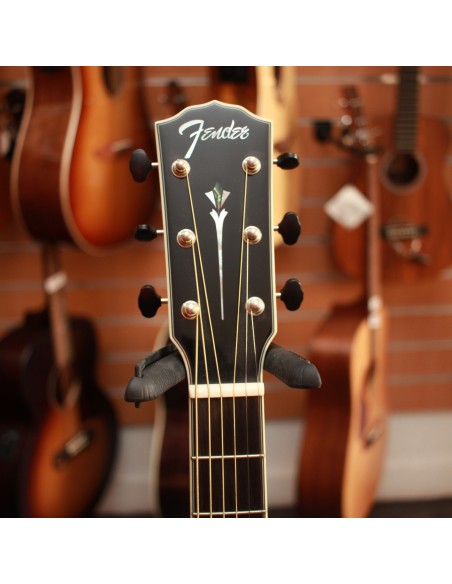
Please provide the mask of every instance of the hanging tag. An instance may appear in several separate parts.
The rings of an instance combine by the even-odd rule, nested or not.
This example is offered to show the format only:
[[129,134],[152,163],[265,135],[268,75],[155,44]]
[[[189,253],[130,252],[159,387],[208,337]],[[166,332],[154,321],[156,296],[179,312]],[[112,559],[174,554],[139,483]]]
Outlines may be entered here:
[[373,204],[365,197],[357,187],[351,184],[346,184],[324,205],[324,209],[327,215],[343,227],[347,229],[354,229],[360,225],[372,215],[374,208]]

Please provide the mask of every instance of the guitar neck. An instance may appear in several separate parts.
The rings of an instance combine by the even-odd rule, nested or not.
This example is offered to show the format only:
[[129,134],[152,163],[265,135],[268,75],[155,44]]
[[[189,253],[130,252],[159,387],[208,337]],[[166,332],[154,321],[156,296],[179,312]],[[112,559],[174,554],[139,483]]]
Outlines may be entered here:
[[374,154],[366,155],[367,188],[368,198],[373,206],[373,212],[368,221],[367,228],[367,263],[366,286],[366,296],[368,300],[374,298],[381,298],[381,265],[380,242],[379,231],[380,227],[379,198],[378,194],[379,188],[379,178],[378,157]]
[[266,474],[263,395],[250,397],[206,398],[190,398],[190,465],[191,517],[267,517]]
[[62,399],[66,396],[70,388],[70,370],[73,364],[73,350],[70,326],[67,310],[64,290],[67,280],[66,274],[62,271],[59,258],[57,245],[45,245],[43,249],[44,289],[47,299],[54,358],[56,368],[58,372],[60,380],[60,388]]
[[417,118],[418,112],[418,67],[401,67],[397,108],[395,127],[395,148],[397,152],[414,152],[416,148]]

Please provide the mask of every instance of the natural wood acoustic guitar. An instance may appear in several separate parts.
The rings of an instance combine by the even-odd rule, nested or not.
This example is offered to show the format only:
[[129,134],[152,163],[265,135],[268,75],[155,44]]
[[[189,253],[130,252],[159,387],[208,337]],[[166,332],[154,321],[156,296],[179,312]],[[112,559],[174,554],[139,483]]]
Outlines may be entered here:
[[97,255],[110,251],[132,239],[136,224],[148,220],[153,202],[148,186],[136,183],[131,185],[128,166],[131,151],[140,144],[149,144],[150,140],[140,84],[140,72],[138,67],[88,67],[30,67],[31,82],[12,165],[11,192],[15,215],[32,239],[49,242],[69,242],[86,252]]
[[[437,119],[419,114],[420,72],[418,67],[400,67],[396,111],[392,118],[370,120],[369,126],[375,129],[375,138],[382,150],[378,171],[381,222],[379,228],[382,259],[382,276],[384,281],[412,282],[417,280],[434,277],[440,270],[450,266],[452,259],[452,239],[449,235],[450,225],[452,221],[452,202],[450,186],[446,180],[446,158],[449,148],[450,136],[445,124]],[[338,265],[347,275],[357,278],[364,278],[366,261],[365,246],[366,233],[363,226],[349,231],[336,224],[333,230],[333,253]]]
[[[336,306],[309,343],[309,357],[322,372],[322,390],[308,394],[305,430],[301,452],[298,488],[298,502],[300,515],[307,517],[365,517],[372,507],[383,464],[387,432],[386,352],[387,319],[382,297],[379,231],[379,155],[373,150],[371,138],[360,124],[360,139],[353,142],[354,152],[363,152],[356,160],[357,171],[353,185],[360,185],[373,207],[373,212],[367,221],[366,272],[363,283],[364,293],[359,301],[350,305]],[[357,100],[353,87],[349,93],[349,99]]]

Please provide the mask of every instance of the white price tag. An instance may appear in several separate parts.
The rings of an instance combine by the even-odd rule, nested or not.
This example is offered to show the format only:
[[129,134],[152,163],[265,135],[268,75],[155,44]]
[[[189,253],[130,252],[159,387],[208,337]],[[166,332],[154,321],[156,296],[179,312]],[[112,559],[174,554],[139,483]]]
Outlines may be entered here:
[[328,216],[346,229],[353,229],[359,226],[372,215],[374,208],[373,204],[365,197],[357,187],[351,184],[346,184],[325,204],[324,209]]

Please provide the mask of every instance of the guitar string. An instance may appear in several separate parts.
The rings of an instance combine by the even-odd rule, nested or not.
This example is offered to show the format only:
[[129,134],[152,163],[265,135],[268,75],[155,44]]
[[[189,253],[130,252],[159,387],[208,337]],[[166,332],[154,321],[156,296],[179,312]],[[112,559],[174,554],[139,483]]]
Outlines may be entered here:
[[[249,441],[248,394],[247,384],[248,374],[248,325],[249,315],[252,319],[252,315],[245,311],[245,320],[246,324],[245,329],[245,348],[246,346],[245,355],[245,417],[246,439],[246,452],[250,454]],[[247,301],[249,297],[249,241],[247,238],[246,245],[246,292],[245,297]],[[247,462],[247,482],[248,488],[247,492],[248,498],[248,509],[251,510],[250,479],[250,460],[248,455]]]
[[[250,451],[249,440],[249,419],[247,385],[248,371],[248,341],[249,337],[248,324],[248,316],[251,323],[252,346],[252,350],[254,358],[256,385],[259,380],[258,374],[257,357],[256,340],[253,314],[246,312],[246,330],[245,335],[246,353],[245,364],[246,368],[245,373],[245,385],[246,389],[245,394],[246,439],[248,458],[247,470],[248,472],[248,506],[251,511],[251,478],[250,459],[249,455]],[[247,239],[246,266],[246,298],[249,299],[249,288],[250,246],[249,242]],[[259,412],[261,423],[261,433],[262,431],[262,414],[259,406]],[[258,403],[260,407],[262,396],[257,396]],[[262,452],[262,439],[260,435],[260,449]]]
[[[198,236],[196,226],[194,225],[196,240],[192,248],[194,263],[195,284],[196,286],[199,310],[197,321],[198,324],[198,318],[201,330],[202,347],[205,366],[205,371],[207,390],[208,395],[207,402],[208,444],[208,457],[209,479],[209,511],[211,518],[213,513],[212,502],[212,458],[211,435],[211,421],[210,382],[207,359],[204,328],[203,322],[201,298],[199,291],[199,283],[197,265],[195,251],[195,245],[197,245],[199,254]],[[200,515],[200,488],[199,473],[198,471],[196,490],[198,501],[198,519]],[[196,385],[195,389],[196,411],[196,417],[198,418],[199,413],[198,390]],[[196,361],[196,370],[198,367],[198,346],[195,351]],[[198,448],[199,446],[199,426],[196,437]],[[197,453],[197,463],[199,472],[199,450]]]
[[[220,392],[220,414],[221,436],[222,470],[222,496],[223,516],[225,513],[225,492],[224,469],[224,438],[223,415],[223,392],[216,348],[215,338],[213,330],[211,314],[206,285],[199,239],[195,214],[194,210],[192,192],[188,174],[186,177],[195,235],[204,293],[212,342],[212,346],[213,350]],[[209,476],[210,508],[212,511],[212,480],[211,467],[212,463],[211,456],[211,433],[210,386],[208,383],[208,422],[209,444]],[[205,350],[204,329],[201,316],[200,325],[201,323],[201,332],[203,339],[203,345],[206,374],[207,379],[208,365]],[[199,314],[202,315],[201,309]]]
[[[199,519],[200,516],[200,502],[199,479],[199,431],[198,408],[198,371],[199,349],[199,324],[200,320],[196,317],[195,348],[195,414],[194,412],[195,420],[195,441],[196,463],[196,489],[195,493],[196,499],[196,512]],[[199,285],[194,246],[192,246],[193,260],[196,287],[198,303],[200,307]]]
[[245,178],[243,204],[242,216],[241,247],[239,271],[238,299],[237,304],[236,338],[235,341],[234,367],[233,376],[233,425],[234,447],[234,464],[235,486],[235,504],[236,518],[238,515],[238,501],[237,478],[237,457],[236,430],[236,414],[235,391],[237,364],[238,347],[239,325],[240,321],[241,299],[242,277],[244,246],[244,241],[243,236],[245,228],[246,203],[247,199],[248,179],[248,173],[245,166]]

